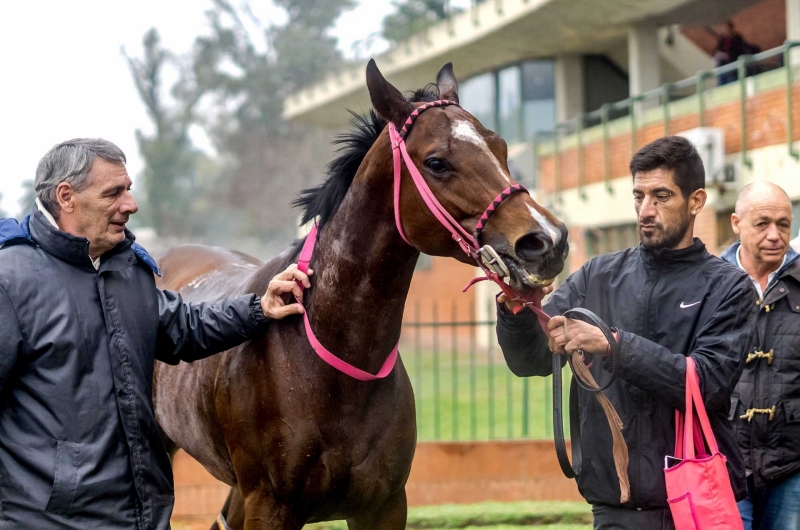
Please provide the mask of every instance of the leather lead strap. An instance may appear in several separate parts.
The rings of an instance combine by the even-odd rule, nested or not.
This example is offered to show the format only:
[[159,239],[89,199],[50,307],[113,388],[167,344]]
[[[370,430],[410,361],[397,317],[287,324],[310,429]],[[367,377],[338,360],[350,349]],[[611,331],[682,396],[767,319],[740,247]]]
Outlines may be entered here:
[[567,359],[573,372],[573,376],[570,391],[570,432],[572,451],[572,464],[568,458],[563,427],[562,378],[562,360],[560,355],[554,353],[552,362],[553,380],[554,434],[557,458],[564,474],[569,478],[576,478],[580,476],[582,465],[582,453],[580,435],[580,423],[578,405],[578,387],[594,394],[603,409],[608,421],[613,441],[613,454],[620,487],[620,503],[626,503],[630,497],[630,486],[627,473],[628,463],[628,450],[622,434],[622,422],[613,406],[602,391],[610,386],[616,378],[618,368],[619,344],[615,338],[611,329],[594,313],[584,308],[574,308],[564,313],[565,317],[581,316],[581,320],[588,320],[602,331],[611,346],[612,366],[612,373],[608,382],[601,387],[597,383],[579,355],[568,355]]

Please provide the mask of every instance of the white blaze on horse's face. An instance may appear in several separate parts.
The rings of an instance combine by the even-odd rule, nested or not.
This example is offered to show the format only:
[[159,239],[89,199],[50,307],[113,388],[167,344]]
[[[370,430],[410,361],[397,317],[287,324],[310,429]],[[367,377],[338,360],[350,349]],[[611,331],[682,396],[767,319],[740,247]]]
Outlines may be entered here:
[[503,168],[494,154],[489,148],[485,140],[475,129],[471,123],[465,120],[455,120],[452,125],[451,131],[454,138],[476,145],[491,161],[504,181],[510,186],[512,183],[510,176]]
[[554,245],[558,245],[560,241],[560,232],[549,222],[545,216],[534,208],[528,204],[528,209],[533,217],[543,230],[544,230],[550,235]]
[[[502,178],[509,186],[513,183],[509,174],[504,169],[494,154],[489,148],[487,143],[470,122],[465,120],[457,120],[452,123],[451,131],[454,138],[471,143],[476,146],[490,159]],[[548,221],[545,215],[544,215],[531,206],[528,206],[530,213],[539,226],[549,234],[555,246],[560,242],[560,233],[553,224]]]

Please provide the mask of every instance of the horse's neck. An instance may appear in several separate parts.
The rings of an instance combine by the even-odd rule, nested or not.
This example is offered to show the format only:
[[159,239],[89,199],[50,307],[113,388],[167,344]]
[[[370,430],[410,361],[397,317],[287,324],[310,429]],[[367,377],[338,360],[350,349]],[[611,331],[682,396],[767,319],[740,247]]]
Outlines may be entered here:
[[332,220],[322,228],[311,264],[314,274],[307,304],[311,324],[318,339],[333,354],[367,372],[376,373],[399,338],[405,302],[419,253],[402,240],[395,226],[391,190],[392,182],[391,165],[382,164],[380,175],[358,175],[339,210]]

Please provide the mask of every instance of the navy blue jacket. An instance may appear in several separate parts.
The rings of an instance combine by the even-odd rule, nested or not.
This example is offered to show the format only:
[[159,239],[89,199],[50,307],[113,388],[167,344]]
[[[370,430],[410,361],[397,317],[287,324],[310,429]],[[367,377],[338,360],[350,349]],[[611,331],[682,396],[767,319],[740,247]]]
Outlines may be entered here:
[[210,305],[184,303],[178,293],[158,289],[153,278],[158,266],[129,234],[126,240],[101,258],[99,270],[95,270],[88,254],[88,241],[55,229],[37,210],[20,225],[11,219],[0,220],[0,529],[120,529],[167,530],[174,500],[171,466],[155,418],[151,399],[154,363],[157,359],[171,364],[199,359],[235,346],[264,329],[267,323],[257,298],[252,294]]

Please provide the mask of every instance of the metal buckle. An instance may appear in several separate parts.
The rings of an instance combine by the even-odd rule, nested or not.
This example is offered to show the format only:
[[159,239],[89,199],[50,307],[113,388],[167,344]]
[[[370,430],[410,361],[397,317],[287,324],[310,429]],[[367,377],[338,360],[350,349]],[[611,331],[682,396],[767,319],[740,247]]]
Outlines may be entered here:
[[501,278],[510,278],[511,274],[507,266],[496,251],[489,245],[485,245],[479,249],[479,254],[482,264],[488,269],[499,276]]

